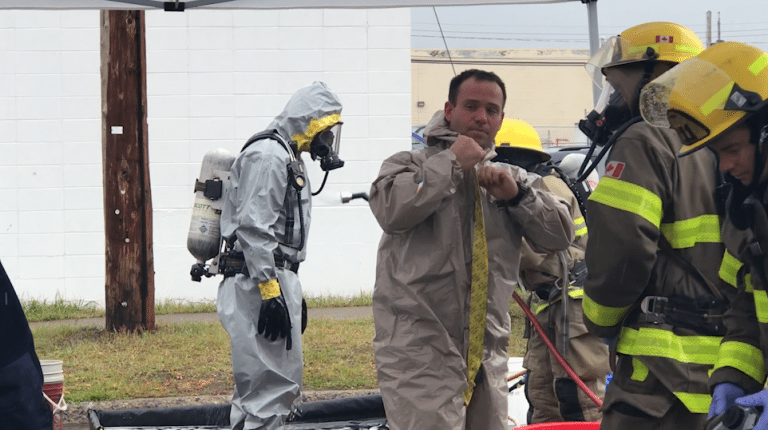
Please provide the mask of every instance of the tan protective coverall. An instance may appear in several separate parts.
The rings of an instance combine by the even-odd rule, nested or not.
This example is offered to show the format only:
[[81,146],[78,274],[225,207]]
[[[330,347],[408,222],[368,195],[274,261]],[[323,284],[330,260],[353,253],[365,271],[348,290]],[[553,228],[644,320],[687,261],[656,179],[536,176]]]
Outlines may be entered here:
[[[463,173],[450,146],[457,136],[448,132],[444,116],[436,116],[425,131],[429,146],[424,150],[398,153],[385,160],[370,192],[370,207],[384,232],[379,247],[373,303],[375,334],[373,342],[378,380],[391,430],[506,430],[508,341],[510,331],[509,302],[516,283],[521,242],[524,235],[539,252],[552,252],[567,248],[573,238],[573,224],[566,205],[534,188],[514,207],[499,207],[487,193],[482,200],[489,258],[488,296],[484,354],[471,403],[465,408],[462,394],[467,386],[466,358],[468,349],[473,222],[475,200],[471,176]],[[498,164],[517,181],[531,186],[539,177],[514,167]]]
[[708,373],[713,367],[721,337],[684,327],[638,321],[641,301],[645,296],[684,297],[690,301],[703,296],[712,296],[713,292],[692,273],[661,249],[660,236],[664,235],[676,253],[690,262],[726,296],[736,290],[718,277],[725,249],[719,234],[719,221],[715,193],[715,159],[709,151],[700,151],[685,157],[677,157],[681,144],[675,132],[637,122],[619,136],[612,150],[605,174],[588,201],[589,235],[586,257],[589,272],[583,302],[585,322],[590,332],[602,338],[617,338],[618,363],[606,392],[601,428],[623,430],[630,428],[703,428],[711,399],[707,385]]
[[[602,399],[605,392],[606,376],[610,373],[608,347],[597,337],[589,333],[583,321],[581,301],[584,289],[568,284],[570,271],[576,263],[583,261],[588,236],[586,226],[575,196],[558,174],[554,172],[542,179],[543,190],[551,192],[569,202],[571,209],[571,215],[575,222],[576,238],[566,252],[564,266],[559,254],[537,254],[524,242],[520,267],[520,277],[523,287],[533,292],[542,288],[551,292],[546,301],[533,294],[530,307],[549,339],[557,348],[568,364],[593,393]],[[535,328],[531,327],[527,350],[524,358],[523,367],[529,370],[526,386],[526,396],[530,404],[530,424],[567,421],[599,421],[601,417],[597,406],[576,384],[551,352]],[[564,281],[568,292],[566,321],[564,321],[562,290]],[[567,347],[563,348],[563,335],[567,335]]]

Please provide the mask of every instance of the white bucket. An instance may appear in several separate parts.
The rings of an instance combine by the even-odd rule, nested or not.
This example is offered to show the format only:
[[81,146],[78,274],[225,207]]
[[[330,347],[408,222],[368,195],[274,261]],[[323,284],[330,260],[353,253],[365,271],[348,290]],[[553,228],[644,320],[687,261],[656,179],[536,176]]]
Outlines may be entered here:
[[64,381],[63,362],[60,360],[40,360],[41,365],[44,378],[44,384],[49,384],[56,383]]
[[40,360],[41,367],[43,372],[44,381],[43,388],[43,395],[50,405],[53,416],[53,430],[63,430],[63,412],[67,410],[67,405],[63,393],[63,384],[64,378],[62,360]]

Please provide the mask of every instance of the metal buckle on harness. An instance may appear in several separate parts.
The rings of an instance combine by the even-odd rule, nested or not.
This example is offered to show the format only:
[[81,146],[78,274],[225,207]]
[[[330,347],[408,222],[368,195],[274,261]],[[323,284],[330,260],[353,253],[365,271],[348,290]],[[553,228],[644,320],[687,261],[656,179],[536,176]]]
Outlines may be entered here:
[[640,307],[641,311],[645,314],[645,321],[655,324],[660,324],[665,323],[665,316],[663,312],[664,304],[668,302],[668,298],[660,296],[645,296],[641,302]]
[[281,268],[297,273],[299,268],[299,263],[291,261],[275,255],[274,258],[276,268]]

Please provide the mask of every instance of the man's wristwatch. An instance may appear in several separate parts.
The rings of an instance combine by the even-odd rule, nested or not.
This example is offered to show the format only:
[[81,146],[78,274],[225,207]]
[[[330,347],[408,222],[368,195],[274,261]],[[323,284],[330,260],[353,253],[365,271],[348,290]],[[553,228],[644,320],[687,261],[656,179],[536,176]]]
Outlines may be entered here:
[[518,193],[514,198],[507,200],[500,200],[496,202],[499,207],[505,207],[516,206],[530,191],[530,187],[524,183],[517,182],[518,189]]

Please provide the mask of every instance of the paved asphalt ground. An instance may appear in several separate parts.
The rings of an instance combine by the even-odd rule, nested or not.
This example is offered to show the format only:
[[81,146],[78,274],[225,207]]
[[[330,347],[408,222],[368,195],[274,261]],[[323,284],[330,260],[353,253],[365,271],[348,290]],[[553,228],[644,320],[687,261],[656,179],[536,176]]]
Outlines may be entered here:
[[[171,407],[189,405],[227,403],[230,396],[208,396],[210,397],[154,399],[137,399],[130,401],[101,402],[86,404],[70,404],[63,425],[63,430],[89,430],[85,413],[90,408],[103,410],[124,409],[136,409],[160,407]],[[310,320],[322,318],[339,319],[372,317],[372,307],[344,307],[340,308],[308,308],[308,316]],[[156,323],[166,324],[192,321],[205,322],[218,322],[218,315],[214,313],[196,313],[192,314],[178,314],[156,315]],[[68,324],[76,326],[106,326],[105,318],[96,318],[72,319],[29,323],[31,327]],[[352,390],[353,391],[325,392],[305,392],[304,394],[309,397],[308,401],[323,400],[331,398],[354,396],[372,394],[372,391]]]

